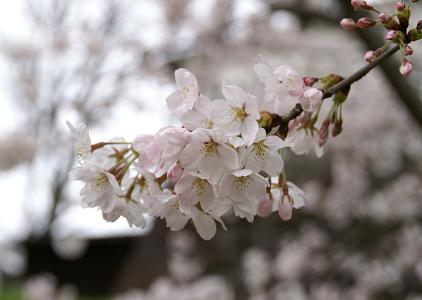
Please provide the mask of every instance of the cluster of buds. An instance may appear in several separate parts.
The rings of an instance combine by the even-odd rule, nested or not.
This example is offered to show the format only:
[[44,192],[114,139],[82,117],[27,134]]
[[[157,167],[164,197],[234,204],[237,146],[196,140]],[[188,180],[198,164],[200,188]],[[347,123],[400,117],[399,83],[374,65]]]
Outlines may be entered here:
[[375,61],[379,56],[383,54],[390,44],[396,44],[400,46],[401,56],[401,61],[400,72],[404,77],[411,73],[413,68],[411,63],[407,57],[413,54],[413,48],[409,45],[413,42],[422,38],[422,20],[420,20],[414,28],[409,29],[409,25],[411,14],[411,6],[418,1],[416,0],[412,0],[407,3],[403,0],[398,1],[396,4],[396,12],[393,14],[388,14],[380,11],[373,6],[367,4],[367,2],[362,0],[352,0],[351,3],[354,9],[365,10],[377,15],[377,18],[363,17],[356,21],[350,18],[345,18],[340,21],[340,25],[345,29],[351,31],[359,29],[367,29],[377,25],[384,27],[387,31],[385,35],[385,39],[387,42],[384,46],[375,50],[368,51],[365,55],[364,58],[366,62],[371,63]]

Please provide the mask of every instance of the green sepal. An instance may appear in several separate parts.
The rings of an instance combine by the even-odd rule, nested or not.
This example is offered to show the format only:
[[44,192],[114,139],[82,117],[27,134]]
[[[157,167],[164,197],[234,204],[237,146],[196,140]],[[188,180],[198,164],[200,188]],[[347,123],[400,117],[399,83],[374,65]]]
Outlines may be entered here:
[[418,30],[415,28],[409,31],[407,36],[409,41],[411,42],[416,41],[422,39],[422,30]]
[[346,101],[348,95],[349,89],[345,90],[347,91],[343,90],[336,93],[335,94],[333,99],[334,103],[339,104],[339,105]]
[[398,12],[397,16],[399,20],[400,24],[402,28],[402,29],[406,30],[409,25],[410,15],[411,17],[411,12],[409,8],[407,7],[403,10]]
[[344,79],[342,76],[335,74],[330,74],[326,76],[321,78],[320,77],[319,84],[321,85],[321,89],[322,89],[324,93],[327,93],[330,88],[340,82]]

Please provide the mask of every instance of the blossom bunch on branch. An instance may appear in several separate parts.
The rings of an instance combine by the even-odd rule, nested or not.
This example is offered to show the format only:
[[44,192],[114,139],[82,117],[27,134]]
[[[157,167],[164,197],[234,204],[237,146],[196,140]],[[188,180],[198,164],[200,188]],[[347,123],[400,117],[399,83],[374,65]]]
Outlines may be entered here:
[[[223,99],[211,100],[201,92],[196,77],[186,69],[179,69],[174,72],[178,89],[166,98],[167,106],[172,114],[179,117],[180,127],[165,127],[153,135],[142,134],[129,142],[119,139],[92,144],[86,126],[82,123],[76,128],[68,124],[74,139],[79,165],[71,171],[70,178],[85,182],[81,192],[83,205],[101,209],[104,219],[112,222],[121,217],[125,217],[130,225],[146,226],[145,215],[164,219],[171,230],[180,230],[191,220],[202,239],[210,239],[216,234],[216,222],[225,227],[222,217],[231,210],[235,216],[252,222],[256,216],[266,217],[276,210],[283,221],[292,218],[292,209],[303,207],[306,197],[303,191],[287,179],[282,153],[288,149],[300,156],[314,151],[318,157],[323,154],[323,148],[330,136],[335,137],[341,133],[343,124],[342,109],[352,84],[397,51],[399,47],[386,45],[382,54],[347,79],[333,73],[320,78],[304,77],[289,66],[281,65],[273,68],[266,63],[258,63],[254,68],[259,80],[263,85],[266,94],[258,98],[237,86],[223,83],[221,91]],[[352,1],[354,7],[359,2],[360,8],[374,10],[363,1]],[[321,109],[325,99],[330,99],[328,113]]]

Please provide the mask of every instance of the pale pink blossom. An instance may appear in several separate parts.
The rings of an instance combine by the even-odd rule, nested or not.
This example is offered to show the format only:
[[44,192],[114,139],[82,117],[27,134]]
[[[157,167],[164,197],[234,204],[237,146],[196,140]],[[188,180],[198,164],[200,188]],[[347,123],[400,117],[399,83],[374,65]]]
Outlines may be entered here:
[[174,192],[179,195],[187,201],[191,201],[192,205],[200,204],[202,210],[206,212],[210,211],[217,205],[217,201],[214,190],[214,187],[207,177],[201,174],[195,173],[186,173],[182,177],[175,186]]
[[219,193],[220,197],[231,199],[234,212],[234,214],[242,218],[246,218],[251,223],[257,212],[258,205],[261,199],[264,199],[266,195],[266,188],[268,184],[267,180],[263,177],[253,172],[252,170],[243,169],[241,170],[237,170],[224,176],[219,185]]
[[199,98],[199,88],[198,83],[196,77],[192,73],[185,69],[181,68],[175,71],[175,77],[177,85],[179,89],[171,94],[166,100],[167,102],[167,106],[170,112],[178,114],[181,114],[193,108],[195,103]]
[[175,183],[181,178],[183,170],[179,161],[176,161],[169,169],[167,172],[167,178],[170,182]]
[[282,171],[284,164],[283,160],[279,152],[280,149],[290,146],[290,145],[277,136],[267,136],[264,129],[261,128],[258,133],[256,138],[253,144],[246,149],[245,168],[257,172],[263,171],[267,174],[271,176],[276,176]]
[[219,100],[213,101],[213,113],[212,117],[215,123],[215,126],[224,130],[224,134],[228,136],[234,136],[241,135],[247,145],[250,145],[254,140],[259,128],[257,121],[260,117],[258,109],[258,104],[255,97],[247,93],[237,86],[227,85],[224,84],[222,90],[224,96],[227,101]]
[[303,92],[303,93],[299,98],[299,102],[302,106],[302,108],[306,111],[312,112],[318,109],[322,103],[323,95],[322,91],[316,88],[310,87],[311,88],[306,88]]
[[119,199],[115,204],[113,208],[110,212],[104,212],[103,217],[106,221],[111,222],[115,222],[121,216],[125,217],[130,227],[134,226],[139,227],[146,227],[146,222],[145,218],[143,214],[145,212],[139,203],[133,200]]
[[86,160],[89,160],[91,156],[91,140],[89,134],[88,128],[87,127],[84,123],[80,123],[76,129],[71,123],[67,121],[66,123],[69,129],[72,136],[75,140],[74,147],[74,151],[79,161],[82,162]]
[[103,212],[107,213],[111,211],[115,204],[117,195],[121,195],[122,191],[113,174],[112,174],[107,171],[92,165],[86,164],[81,167],[76,167],[69,172],[69,179],[83,181],[85,184],[80,193],[82,202],[86,207],[99,207]]
[[200,128],[193,132],[190,138],[190,141],[183,150],[180,156],[182,167],[192,169],[198,169],[201,174],[208,176],[213,183],[217,183],[223,174],[228,171],[238,169],[238,155],[236,151],[227,144],[227,139],[222,130],[216,129],[211,130]]
[[186,112],[181,116],[181,122],[184,127],[192,131],[200,127],[210,129],[214,128],[214,124],[212,114],[213,102],[205,96],[201,95],[199,99],[195,104],[193,109]]

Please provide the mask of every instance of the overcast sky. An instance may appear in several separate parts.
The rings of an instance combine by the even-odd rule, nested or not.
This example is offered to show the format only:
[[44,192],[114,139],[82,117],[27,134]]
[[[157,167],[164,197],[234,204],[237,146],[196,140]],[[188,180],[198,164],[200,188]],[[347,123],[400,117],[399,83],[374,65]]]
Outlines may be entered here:
[[[140,133],[132,124],[139,124],[139,120],[144,120],[139,129],[143,133],[153,133],[163,126],[167,116],[162,113],[165,109],[165,97],[171,87],[163,88],[147,82],[139,82],[139,88],[143,95],[149,95],[151,99],[162,99],[162,101],[154,101],[145,104],[145,112],[139,113],[125,106],[118,106],[113,110],[112,119],[108,124],[113,124],[113,128],[92,129],[91,136],[93,142],[108,139],[114,136],[123,136],[130,140]],[[27,177],[28,167],[21,165],[11,170],[0,173],[0,188],[1,192],[0,203],[0,240],[25,238],[27,224],[23,213],[27,190],[23,186]],[[99,236],[121,234],[139,234],[140,229],[130,229],[123,218],[114,223],[108,223],[103,220],[100,212],[94,209],[84,209],[77,205],[58,220],[59,226],[55,226],[54,232],[60,236],[74,235],[87,236]],[[25,9],[24,0],[15,0],[11,1],[0,1],[0,41],[6,39],[21,39],[31,35],[30,28],[25,20],[24,13]],[[7,74],[7,67],[0,57],[0,137],[17,127],[19,123],[19,113],[12,104],[12,100],[8,94],[4,79]],[[77,183],[72,183],[71,190],[76,199],[81,185]],[[35,186],[31,191],[31,197],[37,192]]]

